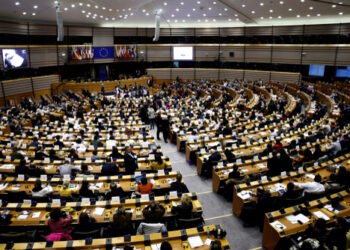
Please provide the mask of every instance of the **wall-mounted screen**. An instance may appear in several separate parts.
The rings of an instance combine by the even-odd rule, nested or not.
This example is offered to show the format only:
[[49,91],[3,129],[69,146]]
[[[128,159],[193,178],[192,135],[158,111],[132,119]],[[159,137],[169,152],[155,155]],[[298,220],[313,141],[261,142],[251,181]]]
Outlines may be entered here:
[[348,67],[343,67],[337,68],[336,73],[336,77],[343,78],[350,78],[350,66],[346,66]]
[[4,69],[8,69],[19,68],[27,67],[27,50],[25,49],[2,49],[3,65]]
[[137,57],[137,50],[136,46],[130,45],[117,45],[115,49],[115,57],[118,59],[136,59]]
[[70,60],[75,61],[92,60],[94,55],[92,46],[91,45],[88,45],[84,46],[73,46],[69,49],[70,51]]
[[313,64],[311,64],[309,68],[309,76],[314,76],[323,77],[325,72],[325,65]]
[[173,59],[174,61],[179,60],[193,60],[193,47],[173,47]]

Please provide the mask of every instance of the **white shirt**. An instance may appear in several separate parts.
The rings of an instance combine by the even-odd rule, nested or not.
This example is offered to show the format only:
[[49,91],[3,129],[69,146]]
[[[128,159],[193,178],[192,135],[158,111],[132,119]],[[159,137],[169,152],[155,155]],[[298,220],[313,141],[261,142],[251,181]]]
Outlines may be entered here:
[[53,192],[53,188],[52,187],[48,185],[49,186],[44,187],[44,188],[37,192],[32,191],[32,196],[35,197],[44,197],[49,194]]
[[117,143],[116,140],[107,140],[106,143],[106,147],[110,148],[109,147],[111,148],[115,146],[116,146]]
[[304,190],[304,192],[317,194],[325,191],[325,188],[323,184],[314,181],[312,182],[301,183],[295,182],[294,184],[298,187]]
[[328,150],[330,150],[333,155],[336,155],[340,150],[341,152],[341,145],[339,141],[335,141],[337,142],[333,142],[327,149]]

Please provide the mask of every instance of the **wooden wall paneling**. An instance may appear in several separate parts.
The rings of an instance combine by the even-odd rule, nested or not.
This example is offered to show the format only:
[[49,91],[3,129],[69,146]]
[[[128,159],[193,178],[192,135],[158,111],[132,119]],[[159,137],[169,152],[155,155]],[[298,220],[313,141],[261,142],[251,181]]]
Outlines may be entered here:
[[32,78],[33,82],[34,90],[35,91],[46,89],[50,89],[52,83],[56,83],[59,82],[59,75],[49,75],[45,76],[35,77]]
[[24,23],[17,23],[7,22],[1,21],[0,24],[0,33],[7,34],[14,34],[23,35],[27,35],[27,25]]
[[196,68],[196,80],[206,79],[213,80],[217,80],[219,77],[219,69],[214,69]]
[[151,69],[147,69],[148,76],[149,75],[155,76],[153,77],[156,79],[171,79],[171,70],[173,69],[167,68],[161,69],[153,68],[149,68]]
[[270,77],[270,72],[268,71],[261,71],[249,70],[245,70],[245,74],[244,78],[249,81],[261,80],[264,81],[269,81]]
[[31,62],[31,66],[35,68],[38,67],[52,66],[56,66],[57,64],[57,50],[56,46],[36,46],[30,48]]
[[196,46],[195,57],[195,61],[214,61],[218,60],[219,52],[219,46],[215,46],[217,45],[213,46]]
[[171,36],[194,36],[195,34],[194,29],[192,28],[174,28],[172,29],[171,30]]
[[298,64],[300,63],[301,53],[301,46],[275,46],[273,47],[272,58],[272,63],[277,64],[279,63],[284,64]]
[[[221,57],[221,61],[224,62],[243,62],[244,58],[244,54],[243,56],[244,50],[244,46],[221,46],[220,48],[222,52]],[[233,57],[230,56],[230,52],[233,52]]]
[[346,47],[341,46],[338,48],[337,59],[337,66],[350,66],[350,46],[346,46]]
[[29,78],[20,78],[13,80],[3,81],[4,91],[6,96],[6,100],[15,99],[17,104],[20,101],[23,96],[33,96],[32,86],[31,79]]
[[177,76],[181,78],[179,79],[185,79],[190,80],[194,79],[194,71],[197,69],[191,68],[173,68],[172,71],[172,78],[176,79]]
[[317,64],[334,65],[334,61],[336,49],[335,47],[323,46],[306,46],[304,45],[303,51],[302,62],[304,65],[311,64]]
[[272,34],[272,30],[273,30],[272,26],[268,26],[266,27],[247,27],[246,30],[246,36],[271,36]]
[[69,53],[68,49],[69,48],[65,45],[61,46],[58,46],[58,51],[57,55],[58,57],[58,61],[59,65],[63,65],[68,62]]
[[219,29],[217,28],[197,28],[195,32],[197,37],[204,36],[219,36]]
[[138,34],[139,32],[140,31],[135,28],[120,28],[116,27],[118,28],[114,28],[114,36],[128,37],[129,36],[137,36],[137,32]]
[[34,24],[30,24],[29,27],[29,34],[32,35],[45,35],[56,36],[57,34],[57,32],[56,25],[52,25]]
[[147,49],[147,60],[151,62],[154,61],[171,61],[171,59],[172,61],[170,49],[171,51],[171,46],[148,46]]
[[221,28],[221,29],[220,33],[222,37],[235,36],[244,36],[244,28],[242,27],[235,27],[233,28]]
[[[170,28],[161,28],[160,31],[160,37],[163,36],[171,36],[172,32],[172,29]],[[153,28],[153,36],[155,31]]]
[[317,35],[324,34],[322,35],[331,34],[338,34],[339,32],[339,25],[337,24],[325,24],[323,25],[305,25],[305,35]]
[[220,69],[220,80],[229,79],[227,80],[241,79],[239,80],[243,79],[243,72],[244,70],[227,69]]
[[279,72],[271,71],[271,81],[275,82],[292,83],[299,83],[300,79],[300,73],[281,72]]
[[261,45],[247,45],[246,47],[245,62],[259,62],[263,63],[270,62],[271,52],[271,46]]
[[340,34],[348,36],[350,33],[350,23],[346,23],[348,24],[340,24]]
[[70,36],[90,36],[94,35],[92,33],[92,29],[91,27],[75,26],[69,26],[69,32]]
[[273,28],[273,32],[275,36],[283,35],[284,36],[289,36],[302,35],[303,33],[303,26],[299,25],[300,26],[274,26]]

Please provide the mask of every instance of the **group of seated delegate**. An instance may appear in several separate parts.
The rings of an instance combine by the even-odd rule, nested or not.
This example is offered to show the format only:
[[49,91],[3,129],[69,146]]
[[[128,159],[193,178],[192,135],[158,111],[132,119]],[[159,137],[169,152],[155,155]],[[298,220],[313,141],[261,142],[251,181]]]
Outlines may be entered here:
[[[0,113],[1,136],[4,140],[0,143],[3,150],[0,155],[0,169],[2,180],[0,188],[1,206],[1,234],[13,237],[8,231],[21,234],[34,230],[36,236],[30,237],[30,241],[57,241],[91,238],[115,237],[140,234],[165,233],[172,230],[201,226],[203,222],[200,203],[183,182],[181,173],[171,172],[171,162],[162,154],[160,146],[156,145],[148,130],[138,117],[138,110],[144,105],[155,105],[157,97],[147,96],[118,98],[96,95],[84,90],[84,94],[68,92],[38,103],[25,99],[20,106],[5,108]],[[195,224],[188,223],[180,221],[195,219]],[[161,194],[156,192],[165,189]],[[30,203],[30,209],[25,208]]]

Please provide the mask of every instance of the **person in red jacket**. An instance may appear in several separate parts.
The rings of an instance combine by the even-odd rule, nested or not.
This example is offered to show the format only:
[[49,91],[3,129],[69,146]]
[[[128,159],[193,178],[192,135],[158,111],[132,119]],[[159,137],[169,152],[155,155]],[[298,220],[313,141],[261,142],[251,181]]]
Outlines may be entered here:
[[57,239],[57,240],[61,240],[63,239],[67,240],[71,240],[72,239],[71,235],[73,228],[71,225],[73,219],[71,215],[67,215],[66,213],[62,211],[58,208],[56,208],[50,212],[50,217],[48,223],[51,232],[48,237],[55,235],[56,236],[61,239]]

